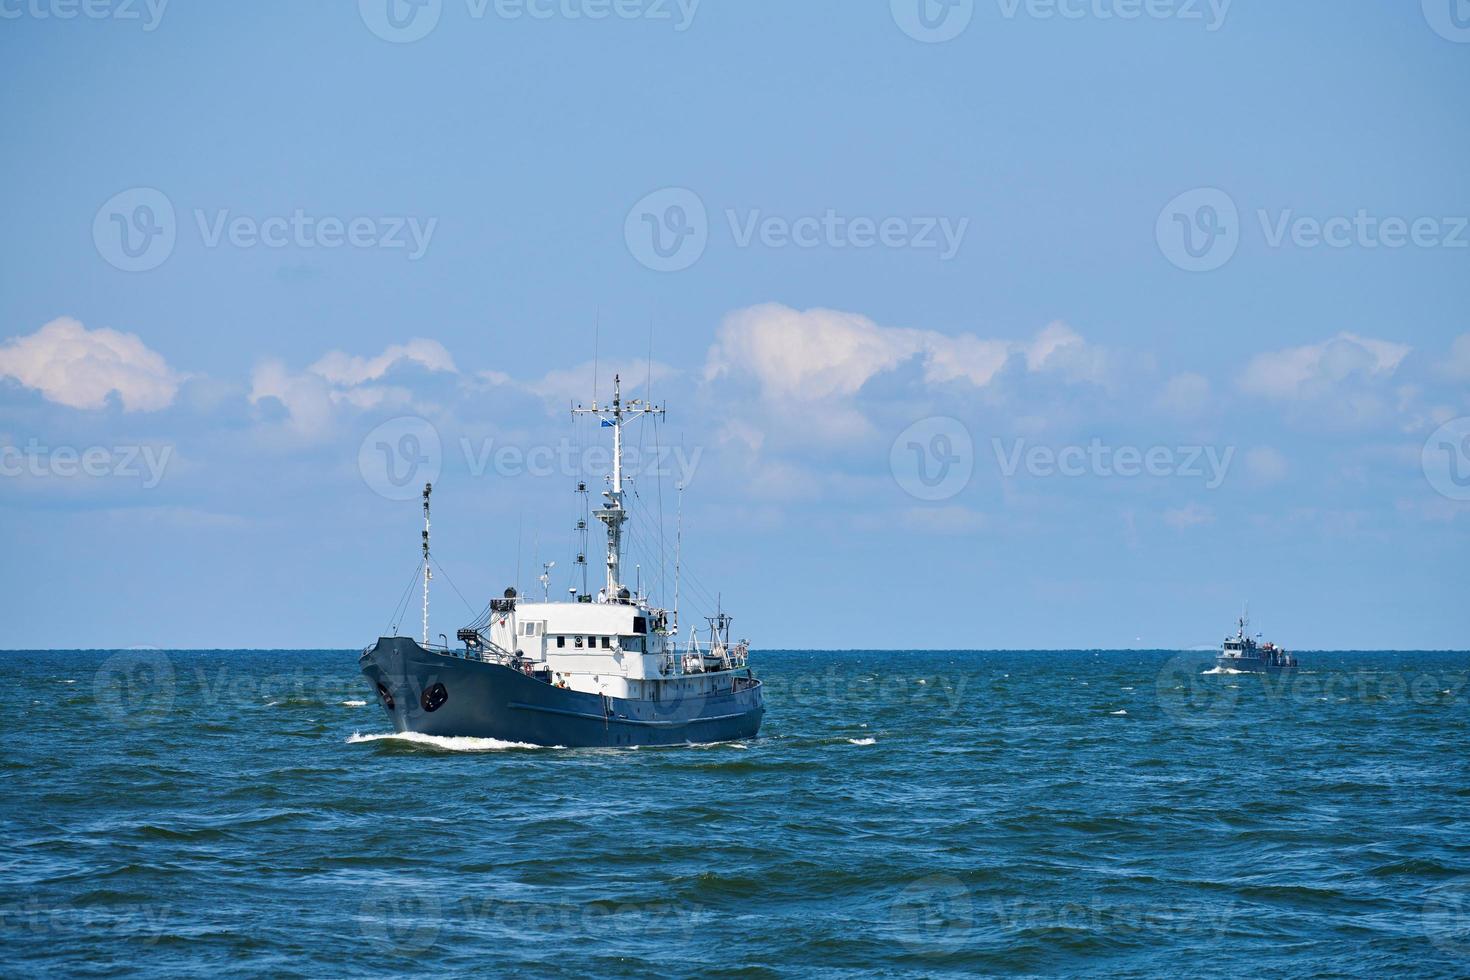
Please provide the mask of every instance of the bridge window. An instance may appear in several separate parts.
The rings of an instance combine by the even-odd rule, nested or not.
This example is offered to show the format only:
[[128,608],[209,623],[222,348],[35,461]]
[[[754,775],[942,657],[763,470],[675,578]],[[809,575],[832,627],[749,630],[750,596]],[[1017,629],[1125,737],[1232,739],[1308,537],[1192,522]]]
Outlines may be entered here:
[[556,646],[559,648],[564,648],[565,646],[566,638],[563,634],[556,637]]
[[611,649],[611,637],[607,636],[601,636],[601,645],[603,649]]

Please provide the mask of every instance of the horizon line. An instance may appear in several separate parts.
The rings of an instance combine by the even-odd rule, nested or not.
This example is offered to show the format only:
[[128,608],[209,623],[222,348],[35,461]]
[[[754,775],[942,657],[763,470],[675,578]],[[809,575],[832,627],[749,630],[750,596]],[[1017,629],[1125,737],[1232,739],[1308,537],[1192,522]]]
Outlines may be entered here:
[[[1207,653],[1220,649],[1216,647],[1175,648],[1169,647],[1070,648],[1066,647],[1026,648],[997,647],[989,648],[863,648],[859,647],[811,648],[752,648],[753,653],[955,653]],[[363,648],[309,647],[169,647],[136,646],[132,647],[94,647],[0,648],[0,654],[27,653],[166,652],[196,653],[235,652],[262,653],[282,653],[361,652]],[[1297,648],[1290,651],[1297,654],[1371,653],[1470,653],[1470,648],[1443,647],[1439,648]]]

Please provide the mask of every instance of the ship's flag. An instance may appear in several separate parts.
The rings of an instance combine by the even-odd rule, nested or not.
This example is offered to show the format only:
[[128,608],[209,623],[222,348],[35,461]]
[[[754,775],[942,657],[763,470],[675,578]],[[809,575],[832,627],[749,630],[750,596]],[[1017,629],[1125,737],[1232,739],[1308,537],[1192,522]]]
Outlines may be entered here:
[[614,423],[612,420],[602,419],[601,422],[601,427],[613,427]]

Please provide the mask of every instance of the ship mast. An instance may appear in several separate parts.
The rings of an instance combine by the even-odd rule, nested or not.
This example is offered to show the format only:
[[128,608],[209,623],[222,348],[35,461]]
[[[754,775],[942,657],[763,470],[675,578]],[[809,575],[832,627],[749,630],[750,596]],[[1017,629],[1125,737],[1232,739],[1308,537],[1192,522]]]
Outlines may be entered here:
[[593,512],[593,516],[604,522],[607,528],[605,600],[615,601],[621,588],[620,569],[622,546],[622,528],[628,517],[624,502],[622,471],[622,430],[626,423],[645,416],[662,416],[664,409],[637,398],[624,402],[621,397],[620,376],[615,375],[613,400],[610,408],[598,405],[595,396],[591,407],[576,406],[572,411],[574,415],[594,415],[600,420],[600,427],[612,427],[613,434],[612,470],[609,489],[603,492],[604,506]]
[[433,485],[426,483],[422,496],[423,501],[424,527],[422,534],[423,572],[423,625],[422,644],[427,647],[429,640],[429,584],[431,580],[430,555],[430,497]]

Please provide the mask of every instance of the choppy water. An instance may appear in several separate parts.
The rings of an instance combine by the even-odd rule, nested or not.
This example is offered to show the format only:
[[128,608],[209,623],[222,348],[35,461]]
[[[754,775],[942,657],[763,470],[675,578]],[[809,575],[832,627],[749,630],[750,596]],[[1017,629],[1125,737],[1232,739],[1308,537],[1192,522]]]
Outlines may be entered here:
[[212,969],[287,976],[498,973],[634,975],[1017,974],[1470,976],[1470,654],[1304,654],[1299,676],[1204,675],[1205,656],[1158,653],[762,653],[753,658],[769,689],[763,736],[752,743],[633,751],[533,749],[483,741],[393,738],[356,672],[354,652],[130,652],[0,653],[9,706],[0,716],[0,974],[21,975],[148,973],[194,977]]

